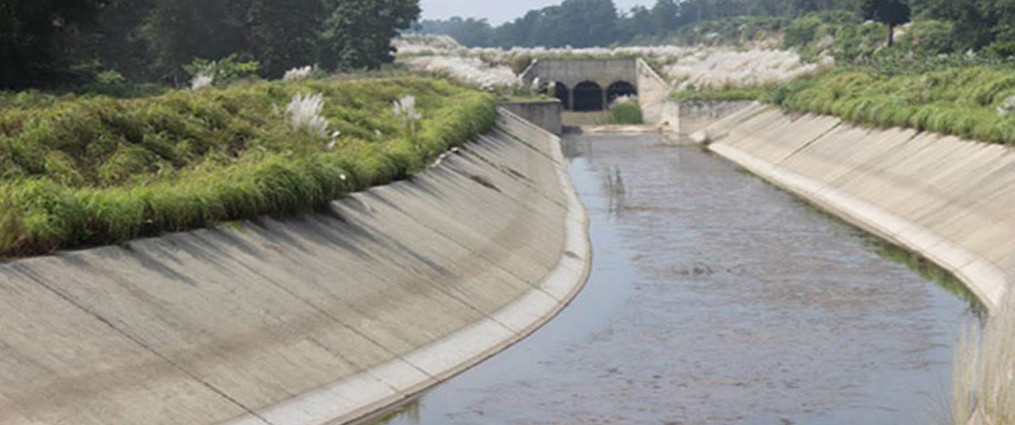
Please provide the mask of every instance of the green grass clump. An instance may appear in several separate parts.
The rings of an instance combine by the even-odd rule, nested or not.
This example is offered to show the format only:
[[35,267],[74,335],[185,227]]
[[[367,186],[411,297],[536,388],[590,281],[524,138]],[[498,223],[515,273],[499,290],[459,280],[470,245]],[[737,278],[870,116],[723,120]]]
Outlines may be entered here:
[[1015,116],[998,111],[1006,101],[1015,95],[1015,79],[1008,70],[990,67],[967,67],[940,71],[896,75],[874,74],[857,71],[843,71],[770,89],[762,98],[793,112],[806,112],[836,116],[854,124],[881,127],[902,127],[951,135],[973,140],[1009,144],[1015,143]]
[[[246,83],[219,90],[177,91],[150,98],[120,100],[103,97],[45,97],[34,101],[30,95],[7,95],[0,112],[0,256],[19,256],[45,253],[61,248],[114,243],[148,235],[199,228],[221,222],[267,215],[294,214],[319,208],[347,193],[413,175],[449,148],[467,142],[495,125],[495,99],[490,95],[434,79],[394,78],[356,81],[315,81],[299,83]],[[296,93],[322,93],[325,102],[322,114],[329,122],[329,137],[292,129],[285,115],[286,107]],[[415,132],[402,127],[402,120],[394,115],[391,102],[412,94],[423,117]]]
[[612,105],[609,109],[609,116],[604,123],[611,125],[639,125],[644,124],[643,112],[640,106],[634,102],[619,102]]
[[731,101],[762,100],[767,94],[769,89],[751,88],[731,88],[727,89],[703,91],[689,90],[685,90],[672,93],[670,98],[674,100],[683,102],[702,101]]

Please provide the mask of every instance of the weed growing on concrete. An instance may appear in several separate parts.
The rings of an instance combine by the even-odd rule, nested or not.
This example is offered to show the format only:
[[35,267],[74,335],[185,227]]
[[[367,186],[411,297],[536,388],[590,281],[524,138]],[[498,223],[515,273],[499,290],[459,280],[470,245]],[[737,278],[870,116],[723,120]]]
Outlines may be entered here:
[[967,330],[960,341],[954,367],[954,396],[953,419],[955,425],[1015,425],[1015,292],[1010,291],[1004,302],[982,329],[972,328]]

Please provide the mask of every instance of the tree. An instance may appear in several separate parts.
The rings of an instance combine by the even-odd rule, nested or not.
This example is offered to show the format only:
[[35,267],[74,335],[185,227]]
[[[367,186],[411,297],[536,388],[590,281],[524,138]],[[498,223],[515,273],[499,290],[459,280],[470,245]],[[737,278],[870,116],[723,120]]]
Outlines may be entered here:
[[232,54],[250,51],[246,42],[244,23],[249,4],[245,2],[220,0],[159,0],[144,24],[141,33],[149,49],[149,56],[152,60],[157,78],[178,83],[185,77],[182,67],[198,58],[215,60]]
[[421,11],[417,0],[326,0],[326,6],[330,14],[325,22],[320,57],[322,66],[328,69],[351,69],[376,68],[394,60],[391,39],[398,35],[399,31],[407,29],[418,19]]
[[616,8],[612,0],[566,0],[557,8],[547,8],[555,12],[545,17],[543,26],[558,34],[555,44],[559,46],[568,45],[578,48],[597,46],[605,46],[617,41],[617,22],[619,18]]
[[84,30],[62,36],[59,42],[67,45],[68,58],[77,64],[76,69],[85,69],[94,74],[109,70],[115,70],[132,82],[148,81],[153,77],[145,43],[139,32],[142,23],[154,7],[156,0],[111,0],[96,17],[96,24]]
[[269,78],[281,78],[287,70],[316,63],[318,40],[318,30],[323,22],[324,8],[320,0],[252,0],[248,9],[244,27],[251,55],[262,64],[262,75]]
[[1008,43],[1015,43],[1015,0],[980,0],[978,6],[978,11],[983,20],[990,28],[995,42]]
[[680,23],[680,8],[675,0],[658,0],[651,10],[651,17],[653,25],[653,30],[656,35],[664,35],[677,29]]
[[449,35],[463,45],[470,47],[491,47],[495,45],[493,30],[486,19],[478,19],[472,18],[464,19],[460,17],[453,17],[447,20],[425,20],[414,26],[413,31],[425,34],[438,34]]
[[861,4],[861,15],[866,19],[881,22],[889,26],[889,31],[888,46],[894,45],[894,28],[899,25],[909,22],[911,15],[911,10],[909,5],[900,0],[863,0]]
[[46,84],[69,71],[69,63],[65,59],[63,47],[58,41],[62,35],[80,30],[81,27],[93,24],[96,17],[107,3],[105,0],[0,0],[0,88],[18,88],[33,85]]
[[621,34],[624,41],[636,40],[640,37],[652,35],[654,27],[653,16],[649,9],[643,6],[634,6],[626,16],[622,16],[618,22],[618,30]]

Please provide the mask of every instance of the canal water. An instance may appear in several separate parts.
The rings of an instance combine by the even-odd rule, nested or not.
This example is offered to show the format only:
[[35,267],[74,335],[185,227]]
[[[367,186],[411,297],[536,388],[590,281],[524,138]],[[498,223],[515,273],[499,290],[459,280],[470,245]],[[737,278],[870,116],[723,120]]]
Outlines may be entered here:
[[953,348],[958,330],[974,319],[969,304],[901,265],[884,259],[869,237],[695,147],[666,146],[656,135],[570,136],[565,142],[573,179],[590,213],[594,260],[589,285],[561,315],[530,338],[430,392],[383,423],[408,425],[479,424],[658,424],[673,425],[774,424],[778,425],[947,424]]

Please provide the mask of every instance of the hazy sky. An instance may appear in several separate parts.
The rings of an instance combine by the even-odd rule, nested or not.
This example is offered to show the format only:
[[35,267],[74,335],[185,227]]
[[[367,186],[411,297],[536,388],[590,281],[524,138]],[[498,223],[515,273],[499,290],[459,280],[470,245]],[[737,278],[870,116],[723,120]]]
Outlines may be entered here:
[[[530,10],[561,3],[562,0],[421,0],[424,19],[444,19],[456,16],[466,17],[485,18],[495,25],[520,17]],[[643,5],[650,6],[656,2],[652,0],[614,0],[619,10],[625,11],[636,5]]]

